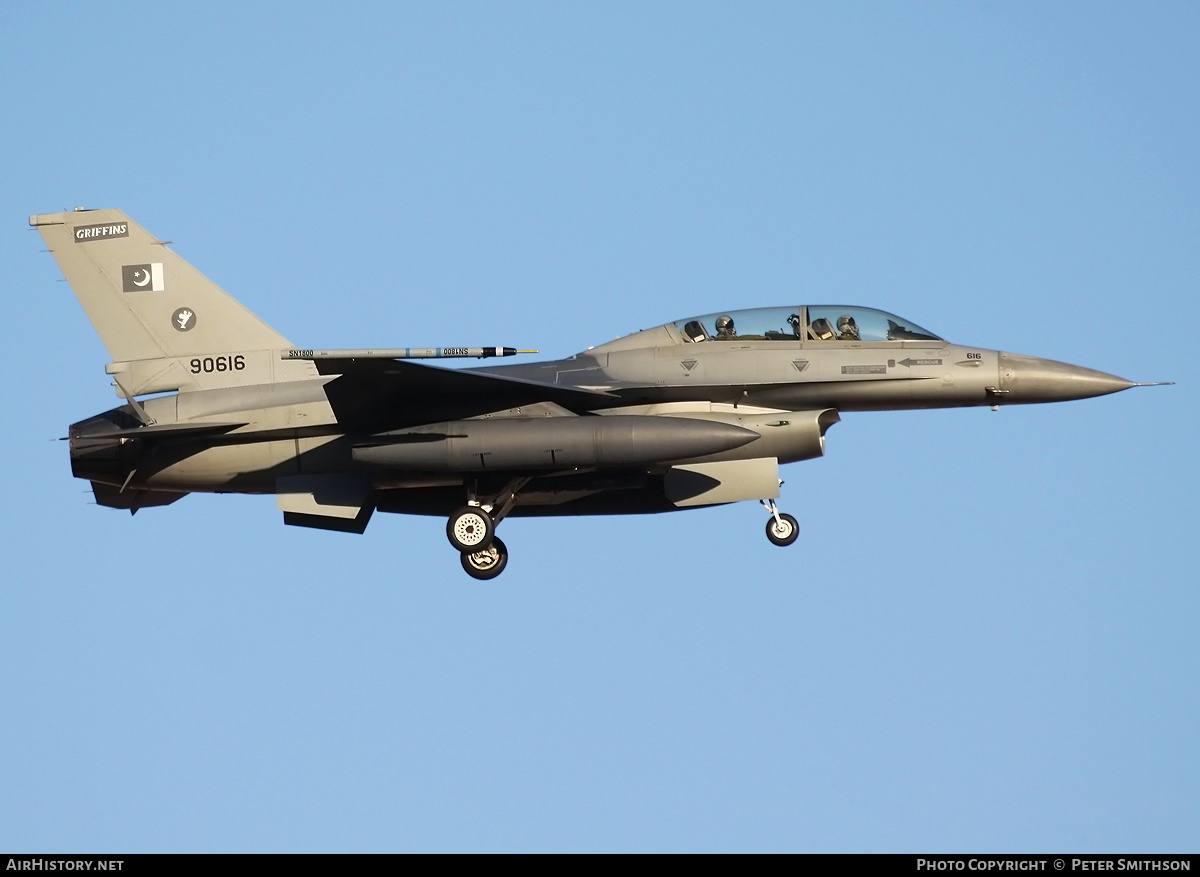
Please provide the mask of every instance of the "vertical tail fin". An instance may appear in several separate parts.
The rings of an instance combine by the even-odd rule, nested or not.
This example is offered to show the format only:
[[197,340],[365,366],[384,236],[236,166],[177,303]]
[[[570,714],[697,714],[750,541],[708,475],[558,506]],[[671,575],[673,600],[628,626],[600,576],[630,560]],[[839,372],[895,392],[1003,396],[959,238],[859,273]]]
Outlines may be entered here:
[[292,346],[284,338],[119,210],[107,209],[30,216],[30,224],[37,228],[114,362],[160,359],[230,351],[279,349]]

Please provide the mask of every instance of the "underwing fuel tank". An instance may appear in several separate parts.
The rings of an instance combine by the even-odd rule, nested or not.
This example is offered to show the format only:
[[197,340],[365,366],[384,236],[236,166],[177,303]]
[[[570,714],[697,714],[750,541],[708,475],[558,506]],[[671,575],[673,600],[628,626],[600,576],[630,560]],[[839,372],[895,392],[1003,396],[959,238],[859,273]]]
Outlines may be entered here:
[[618,467],[670,462],[721,453],[746,445],[760,437],[758,433],[736,425],[699,419],[630,415],[506,419],[457,421],[379,435],[354,447],[352,454],[355,463],[380,468],[464,471],[511,469],[561,469],[567,467]]

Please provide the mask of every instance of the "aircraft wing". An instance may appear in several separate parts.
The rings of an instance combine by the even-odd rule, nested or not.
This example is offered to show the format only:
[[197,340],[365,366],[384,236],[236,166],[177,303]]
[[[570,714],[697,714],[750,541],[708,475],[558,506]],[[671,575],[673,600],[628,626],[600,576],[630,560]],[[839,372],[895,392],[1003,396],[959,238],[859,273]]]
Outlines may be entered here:
[[620,398],[611,394],[461,369],[447,369],[388,359],[320,359],[314,361],[320,374],[338,376],[324,387],[339,424],[348,430],[372,432],[467,418],[540,402],[551,402],[577,414],[621,404]]

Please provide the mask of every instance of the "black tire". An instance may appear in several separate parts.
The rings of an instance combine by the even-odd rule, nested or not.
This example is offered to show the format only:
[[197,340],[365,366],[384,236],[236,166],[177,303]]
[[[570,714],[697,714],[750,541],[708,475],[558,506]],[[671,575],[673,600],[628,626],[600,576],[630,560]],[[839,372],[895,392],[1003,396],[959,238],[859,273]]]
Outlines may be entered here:
[[794,543],[800,534],[797,520],[791,515],[781,512],[779,516],[780,521],[777,523],[774,516],[768,519],[766,530],[767,537],[774,545],[785,547]]
[[465,506],[452,513],[447,524],[447,536],[452,546],[461,553],[477,552],[486,549],[494,538],[494,523],[490,515],[479,506]]
[[485,549],[471,553],[464,553],[460,555],[463,568],[469,575],[478,580],[490,580],[500,575],[506,567],[508,560],[508,553],[503,541],[494,536],[489,546]]

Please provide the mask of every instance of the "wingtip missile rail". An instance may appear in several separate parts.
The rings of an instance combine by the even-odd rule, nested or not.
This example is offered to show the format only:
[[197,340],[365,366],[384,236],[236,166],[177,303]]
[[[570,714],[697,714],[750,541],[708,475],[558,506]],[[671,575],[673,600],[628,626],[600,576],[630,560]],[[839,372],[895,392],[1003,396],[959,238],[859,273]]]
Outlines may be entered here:
[[280,359],[287,360],[358,359],[429,359],[452,358],[483,358],[537,353],[537,350],[520,350],[510,347],[428,347],[422,348],[360,349],[319,350],[313,349],[284,349],[280,351]]

